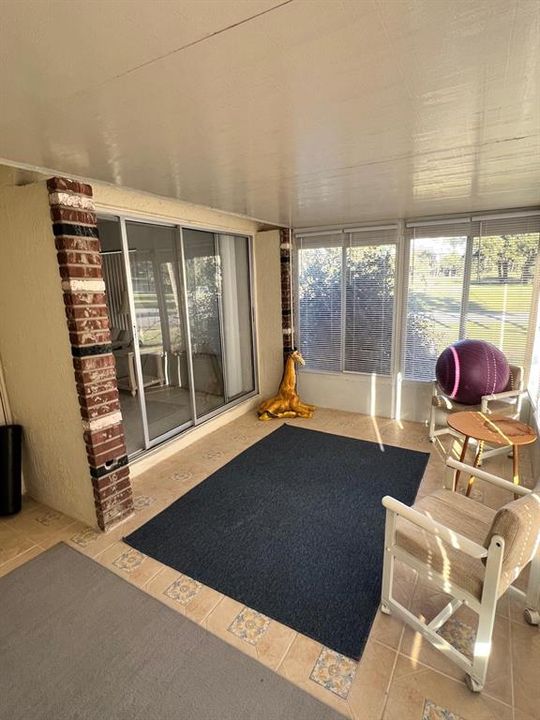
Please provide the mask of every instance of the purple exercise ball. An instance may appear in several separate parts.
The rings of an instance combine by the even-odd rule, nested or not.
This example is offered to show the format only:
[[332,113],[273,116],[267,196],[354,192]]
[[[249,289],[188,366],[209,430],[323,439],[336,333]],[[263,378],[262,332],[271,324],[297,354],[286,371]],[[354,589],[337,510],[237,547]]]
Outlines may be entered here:
[[435,370],[437,380],[444,393],[457,402],[462,404],[473,405],[479,404],[482,396],[500,392],[506,390],[510,379],[510,369],[506,357],[500,350],[490,343],[480,340],[462,340],[451,345],[442,352],[437,361]]

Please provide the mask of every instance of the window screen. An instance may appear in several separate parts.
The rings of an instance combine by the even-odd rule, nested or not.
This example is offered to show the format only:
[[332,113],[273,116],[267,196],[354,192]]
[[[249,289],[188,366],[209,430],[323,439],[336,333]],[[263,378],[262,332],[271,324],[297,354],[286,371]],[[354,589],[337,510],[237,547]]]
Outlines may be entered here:
[[298,311],[300,347],[308,369],[338,372],[342,371],[384,374],[392,374],[392,357],[397,227],[393,226],[298,238]]
[[324,235],[311,238],[299,239],[298,262],[298,297],[300,349],[309,369],[340,372],[341,368],[341,326],[342,245],[342,234],[333,236]]
[[410,240],[410,258],[405,341],[405,377],[420,380],[431,380],[434,376],[435,363],[440,352],[447,346],[460,338],[465,261],[469,229],[469,223],[421,226],[408,228]]
[[344,370],[349,371],[389,375],[392,371],[392,353],[396,244],[392,243],[375,244],[376,238],[373,233],[359,233],[351,236],[351,242],[345,253],[345,329]]
[[505,218],[480,220],[473,237],[470,285],[467,305],[465,331],[466,337],[487,340],[502,350],[511,364],[524,365],[528,349],[533,342],[533,332],[529,330],[534,283],[539,241],[540,217]]

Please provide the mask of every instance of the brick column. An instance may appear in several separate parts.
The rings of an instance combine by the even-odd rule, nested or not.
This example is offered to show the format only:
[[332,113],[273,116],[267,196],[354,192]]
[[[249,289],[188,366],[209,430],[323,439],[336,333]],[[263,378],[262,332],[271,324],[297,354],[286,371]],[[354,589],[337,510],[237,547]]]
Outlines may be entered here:
[[281,272],[281,297],[282,319],[283,345],[284,354],[286,355],[293,350],[293,338],[292,307],[293,303],[292,284],[291,254],[292,248],[292,233],[290,229],[282,228],[280,231],[280,250]]
[[62,287],[84,438],[89,466],[89,479],[93,487],[97,523],[101,529],[106,530],[133,513],[133,502],[115,369],[115,362],[112,351],[105,291],[101,265],[100,248],[92,190],[89,185],[66,179],[56,177],[48,180],[49,201]]

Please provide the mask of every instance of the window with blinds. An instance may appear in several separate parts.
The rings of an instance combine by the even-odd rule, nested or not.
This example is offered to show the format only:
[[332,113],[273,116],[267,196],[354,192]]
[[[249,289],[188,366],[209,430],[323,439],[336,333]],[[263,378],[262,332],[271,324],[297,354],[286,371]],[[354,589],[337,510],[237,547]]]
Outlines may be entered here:
[[408,226],[406,231],[410,241],[409,275],[404,356],[404,377],[417,380],[429,380],[433,379],[436,360],[443,349],[460,338],[462,331],[462,309],[466,258],[470,224],[467,220],[455,223],[439,223]]
[[354,231],[297,238],[298,288],[298,331],[300,348],[308,369],[338,372],[342,371],[391,375],[394,313],[394,290],[396,266],[396,226],[364,229]]
[[436,359],[444,348],[457,340],[466,338],[486,340],[502,350],[511,364],[524,365],[531,354],[534,332],[530,327],[540,235],[540,215],[530,213],[479,217],[452,222],[412,223],[406,227],[410,245],[409,281],[406,321],[405,362],[405,377],[420,380],[433,379]]
[[530,326],[534,284],[540,235],[540,216],[503,217],[480,220],[473,226],[471,272],[465,319],[465,337],[487,340],[502,350],[511,364],[524,365],[528,349],[530,353],[534,339],[534,330]]
[[[392,371],[392,352],[394,305],[395,263],[396,255],[395,230],[361,232],[350,235],[350,245],[345,249],[345,312],[344,369],[348,371],[389,375]],[[388,239],[394,239],[394,243],[389,243]]]
[[[530,366],[530,387],[536,402],[540,394],[540,328],[536,330],[539,277],[540,210],[446,219],[408,222],[404,229],[410,250],[405,268],[397,268],[398,225],[389,225],[317,233],[296,237],[298,282],[297,329],[299,344],[308,369],[321,371],[368,373],[391,376],[398,363],[405,379],[428,381],[434,378],[436,359],[448,345],[465,338],[486,340],[502,349],[511,364]],[[399,276],[407,274],[405,308],[396,310],[396,286]],[[402,343],[402,348],[395,348],[398,336]],[[401,353],[399,364],[394,354]]]
[[339,372],[342,368],[342,323],[341,319],[342,305],[342,234],[301,238],[298,242],[298,316],[297,320],[301,352],[306,362],[306,367],[315,370]]

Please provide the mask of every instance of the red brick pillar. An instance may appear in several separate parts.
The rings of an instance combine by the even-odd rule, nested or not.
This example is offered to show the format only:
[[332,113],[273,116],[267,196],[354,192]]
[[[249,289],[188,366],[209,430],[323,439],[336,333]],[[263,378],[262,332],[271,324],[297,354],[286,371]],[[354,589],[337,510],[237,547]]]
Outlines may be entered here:
[[282,318],[283,348],[286,355],[293,349],[293,328],[292,305],[293,305],[291,255],[292,251],[292,232],[288,229],[280,229],[280,250],[281,272],[281,296]]
[[106,530],[133,513],[133,502],[115,369],[115,362],[112,351],[104,283],[102,273],[99,240],[91,186],[67,179],[55,177],[48,180],[49,201],[60,273],[83,430],[95,503],[97,522],[101,529]]

